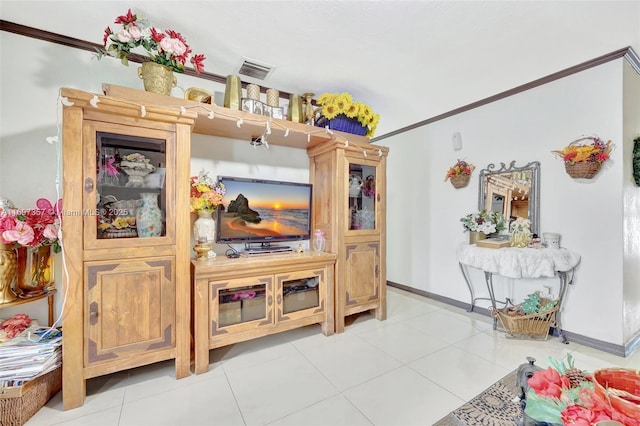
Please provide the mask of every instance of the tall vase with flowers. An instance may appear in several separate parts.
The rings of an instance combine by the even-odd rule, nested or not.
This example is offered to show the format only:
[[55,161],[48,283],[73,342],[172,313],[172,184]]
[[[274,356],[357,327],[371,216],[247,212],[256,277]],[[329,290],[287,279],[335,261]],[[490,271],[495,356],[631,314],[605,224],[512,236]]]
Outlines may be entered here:
[[552,152],[562,158],[564,162],[566,172],[573,178],[578,178],[591,179],[598,173],[603,163],[609,160],[612,147],[611,140],[605,142],[596,135],[591,137],[582,137],[572,142],[562,150],[556,150]]
[[321,115],[316,122],[316,126],[323,127],[327,126],[333,130],[343,131],[371,138],[375,133],[380,117],[368,105],[361,102],[355,102],[351,94],[346,92],[342,93],[323,93],[318,99],[316,103],[319,107],[318,111]]
[[61,251],[58,235],[60,227],[59,215],[61,211],[61,205],[60,200],[54,208],[47,199],[39,199],[36,204],[38,208],[29,210],[13,209],[3,210],[0,214],[0,243],[10,246],[16,253],[16,270],[15,283],[13,291],[23,298],[31,297],[46,293],[53,281],[53,259],[52,252],[57,253]]
[[[199,215],[194,224],[194,238],[197,243],[213,244],[215,240],[215,221],[212,216],[213,212],[222,204],[222,199],[226,192],[224,184],[216,181],[210,177],[206,171],[202,170],[198,175],[190,177],[190,206],[191,212]],[[209,257],[215,256],[215,252],[209,251]]]
[[[145,90],[168,95],[177,82],[172,72],[183,73],[185,65],[189,60],[197,73],[201,73],[204,69],[203,63],[206,58],[204,54],[193,54],[191,49],[186,40],[181,34],[173,30],[160,30],[154,27],[140,14],[133,14],[130,8],[126,14],[118,16],[113,23],[122,25],[121,29],[113,31],[109,26],[104,30],[103,49],[99,50],[98,57],[111,56],[120,59],[123,65],[128,65],[128,58],[130,54],[141,53],[149,58],[149,62],[144,62],[138,73],[145,83]],[[158,66],[159,71],[154,70],[154,65]]]
[[479,239],[484,239],[489,235],[504,230],[505,226],[504,219],[501,213],[490,211],[482,210],[477,212],[471,213],[465,216],[460,219],[463,225],[464,232],[470,232],[470,236],[469,244],[475,244]]

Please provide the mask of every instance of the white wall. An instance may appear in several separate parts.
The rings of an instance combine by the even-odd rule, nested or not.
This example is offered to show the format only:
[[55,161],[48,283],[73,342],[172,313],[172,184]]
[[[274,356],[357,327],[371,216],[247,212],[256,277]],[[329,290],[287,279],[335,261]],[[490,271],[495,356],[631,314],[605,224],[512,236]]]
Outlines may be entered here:
[[624,103],[623,120],[624,136],[623,197],[624,219],[623,225],[624,233],[624,266],[623,311],[624,325],[623,332],[625,341],[631,339],[640,329],[640,188],[635,183],[632,173],[632,161],[633,140],[640,136],[640,78],[628,63],[624,63]]
[[[0,166],[0,195],[9,198],[20,208],[34,208],[36,200],[41,197],[53,200],[58,198],[58,178],[61,174],[59,166],[60,144],[48,144],[46,137],[57,135],[61,126],[58,93],[62,86],[100,94],[102,82],[142,89],[142,83],[137,74],[138,64],[131,63],[129,67],[122,66],[119,61],[111,58],[96,60],[91,53],[0,31]],[[192,174],[196,174],[203,168],[209,171],[211,176],[226,175],[304,182],[308,182],[308,158],[304,150],[273,146],[268,149],[251,147],[250,142],[197,135],[192,140]],[[199,87],[216,93],[217,97],[224,92],[224,86],[219,84],[177,73],[178,85],[171,93],[180,98],[188,87]],[[47,300],[2,309],[0,319],[19,313],[25,313],[45,324],[47,319]],[[55,257],[56,269],[56,316],[62,312],[65,288],[62,278],[62,256]],[[217,253],[223,253],[227,246],[216,247]]]
[[[564,330],[620,346],[639,328],[637,324],[623,332],[623,185],[623,157],[622,106],[622,68],[624,60],[620,59],[496,102],[381,141],[390,147],[388,163],[388,280],[464,302],[469,302],[469,295],[455,257],[456,247],[469,241],[458,219],[477,209],[478,171],[474,172],[471,185],[463,189],[456,189],[443,180],[447,168],[460,158],[475,164],[480,169],[491,163],[516,161],[517,166],[535,160],[541,162],[541,232],[559,232],[562,236],[561,245],[581,254],[582,260],[577,270],[574,285],[569,288],[562,316]],[[611,158],[593,180],[574,181],[565,173],[562,161],[551,153],[583,135],[593,135],[612,140],[615,145]],[[498,278],[495,285],[498,298],[522,296],[545,285],[558,286],[557,279],[531,280],[522,281]],[[482,275],[473,270],[472,279],[478,296],[487,295]],[[452,149],[452,134],[461,131],[464,149],[456,152]],[[637,312],[640,301],[634,294],[627,311]]]

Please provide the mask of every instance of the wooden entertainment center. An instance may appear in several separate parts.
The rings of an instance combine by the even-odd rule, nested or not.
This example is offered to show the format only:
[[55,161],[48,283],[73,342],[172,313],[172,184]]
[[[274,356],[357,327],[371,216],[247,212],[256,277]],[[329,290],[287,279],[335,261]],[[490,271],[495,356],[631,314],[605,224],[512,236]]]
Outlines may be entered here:
[[[319,322],[325,335],[344,331],[344,317],[371,309],[379,320],[386,319],[385,217],[387,148],[370,144],[367,138],[172,97],[106,84],[102,95],[66,88],[60,89],[63,102],[63,236],[67,268],[62,274],[69,287],[63,315],[63,409],[81,407],[86,395],[86,379],[173,358],[178,379],[189,375],[192,337],[196,373],[207,371],[209,349]],[[189,183],[192,132],[248,141],[264,132],[268,121],[271,129],[268,143],[307,150],[310,160],[310,181],[313,185],[313,229],[323,230],[327,240],[326,253],[286,253],[235,259],[219,258],[192,262],[190,242]],[[95,219],[104,196],[134,202],[145,192],[155,192],[165,217],[160,236],[143,238],[111,227],[119,218],[106,224]],[[163,186],[150,189],[116,182],[104,182],[103,160],[111,148],[124,153],[143,153],[166,172]],[[356,193],[349,186],[355,178],[368,183]],[[131,216],[131,211],[124,207],[115,212]]]

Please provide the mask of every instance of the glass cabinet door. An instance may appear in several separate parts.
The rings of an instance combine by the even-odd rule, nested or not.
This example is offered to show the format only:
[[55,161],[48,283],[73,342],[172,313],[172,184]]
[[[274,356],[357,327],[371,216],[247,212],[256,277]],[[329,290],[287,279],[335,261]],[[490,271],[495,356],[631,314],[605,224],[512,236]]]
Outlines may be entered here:
[[97,131],[96,136],[96,165],[95,169],[96,195],[96,239],[157,237],[166,236],[166,210],[167,196],[165,186],[165,176],[167,160],[167,141],[162,139],[125,135]]
[[348,218],[349,230],[371,230],[376,229],[376,199],[377,195],[376,191],[377,169],[377,164],[349,163],[348,192],[348,200],[349,216]]
[[320,294],[320,277],[316,275],[305,278],[291,279],[282,281],[283,304],[282,311],[285,315],[290,313],[312,308],[319,308]]
[[217,299],[218,301],[218,327],[223,327],[263,319],[267,317],[266,289],[266,284],[248,286],[223,289],[219,290]]

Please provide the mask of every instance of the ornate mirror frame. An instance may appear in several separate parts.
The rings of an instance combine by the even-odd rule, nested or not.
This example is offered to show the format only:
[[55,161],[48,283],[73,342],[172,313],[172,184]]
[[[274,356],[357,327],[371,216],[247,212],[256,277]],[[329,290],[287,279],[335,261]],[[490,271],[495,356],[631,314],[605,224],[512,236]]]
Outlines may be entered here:
[[[523,213],[526,209],[527,217],[531,222],[531,232],[539,235],[540,195],[540,163],[536,161],[527,163],[524,167],[515,167],[515,161],[512,161],[507,167],[504,163],[500,163],[500,169],[494,163],[489,164],[486,169],[479,170],[478,210],[492,210],[502,212],[507,220],[514,215],[523,217]],[[526,206],[522,202],[527,201]],[[520,214],[515,213],[519,210]]]

